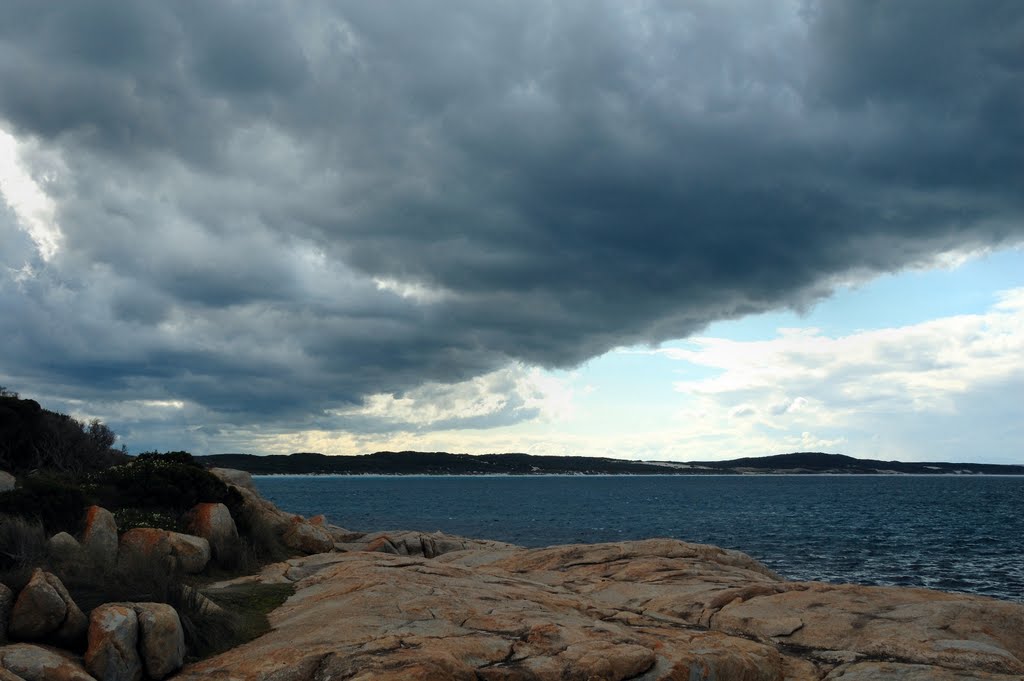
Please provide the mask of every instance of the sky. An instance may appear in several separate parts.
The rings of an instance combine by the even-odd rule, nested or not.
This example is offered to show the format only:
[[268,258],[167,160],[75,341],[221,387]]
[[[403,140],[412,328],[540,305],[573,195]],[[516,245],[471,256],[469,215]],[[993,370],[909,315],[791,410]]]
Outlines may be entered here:
[[814,450],[868,458],[1024,463],[1024,6],[1017,0],[904,0],[898,3],[736,0],[353,2],[320,0],[8,2],[0,12],[0,384],[55,410],[108,422],[130,451],[360,454],[385,449],[597,455],[634,459],[707,460]]

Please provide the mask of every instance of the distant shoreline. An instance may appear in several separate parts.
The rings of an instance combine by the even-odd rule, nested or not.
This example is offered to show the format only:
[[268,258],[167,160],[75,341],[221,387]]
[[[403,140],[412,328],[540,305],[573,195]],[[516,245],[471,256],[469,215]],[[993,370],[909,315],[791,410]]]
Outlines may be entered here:
[[672,461],[642,461],[601,457],[569,456],[542,456],[519,453],[484,454],[480,455],[405,451],[333,456],[316,453],[298,453],[287,455],[216,454],[199,457],[209,466],[242,470],[254,475],[293,474],[372,475],[452,475],[519,476],[555,475],[566,476],[597,475],[738,475],[742,476],[785,475],[940,475],[949,476],[1003,475],[1024,476],[1024,465],[936,462],[909,462],[862,459],[836,454],[805,452],[717,461],[676,462]]
[[393,478],[397,477],[420,478],[532,478],[547,477],[552,478],[563,477],[567,478],[628,477],[646,478],[651,477],[693,478],[702,477],[874,477],[890,478],[894,477],[937,478],[1015,478],[1024,477],[1024,473],[879,473],[815,472],[808,473],[784,472],[731,473],[723,472],[685,474],[675,473],[339,473],[335,472],[321,473],[251,473],[253,478],[310,477],[365,478]]

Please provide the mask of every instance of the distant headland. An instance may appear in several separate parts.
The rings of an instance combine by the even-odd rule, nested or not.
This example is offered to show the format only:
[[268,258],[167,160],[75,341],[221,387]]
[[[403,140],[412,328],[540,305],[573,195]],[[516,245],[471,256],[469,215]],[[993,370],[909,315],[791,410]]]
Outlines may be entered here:
[[217,454],[200,457],[207,465],[243,470],[252,474],[433,475],[706,475],[852,474],[857,475],[898,474],[930,475],[1024,475],[1024,465],[1009,465],[970,463],[882,461],[818,452],[805,452],[717,461],[676,462],[660,461],[636,461],[608,458],[577,456],[544,456],[515,453],[473,455],[442,452],[384,451],[365,455],[347,456],[331,456],[318,453],[297,453],[286,455]]

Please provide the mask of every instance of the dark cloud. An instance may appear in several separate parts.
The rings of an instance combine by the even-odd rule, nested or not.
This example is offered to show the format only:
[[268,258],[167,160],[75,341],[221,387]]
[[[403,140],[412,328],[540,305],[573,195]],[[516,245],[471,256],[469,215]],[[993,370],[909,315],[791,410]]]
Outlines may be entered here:
[[186,401],[203,422],[238,426],[344,424],[330,415],[377,392],[401,394],[425,383],[463,381],[513,361],[567,367],[618,346],[685,336],[718,319],[811,303],[841,278],[898,270],[952,249],[994,247],[1024,237],[1024,11],[1018,2],[682,3],[473,2],[291,3],[7,2],[0,9],[0,121],[41,151],[33,166],[57,204],[64,245],[28,282],[7,276],[0,289],[5,336],[17,330],[0,367],[5,383],[60,397]]

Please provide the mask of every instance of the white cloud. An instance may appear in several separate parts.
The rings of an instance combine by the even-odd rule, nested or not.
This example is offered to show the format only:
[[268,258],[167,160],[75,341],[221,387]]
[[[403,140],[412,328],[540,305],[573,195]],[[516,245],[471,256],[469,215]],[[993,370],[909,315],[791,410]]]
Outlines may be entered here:
[[48,262],[59,250],[62,237],[56,218],[56,205],[32,176],[23,161],[21,147],[28,143],[21,142],[0,127],[0,198],[10,206],[17,218],[20,227],[31,237],[41,257]]
[[496,371],[456,384],[429,383],[399,395],[380,393],[369,396],[361,406],[333,412],[342,425],[353,422],[366,424],[379,429],[436,430],[467,428],[485,428],[535,419],[550,421],[564,420],[573,414],[575,389],[572,375],[563,377],[517,363]]
[[[668,357],[720,371],[712,377],[675,382],[675,389],[690,399],[680,417],[693,424],[695,433],[728,432],[739,450],[759,449],[761,454],[804,448],[845,448],[848,454],[859,456],[885,455],[900,458],[987,458],[1012,456],[1022,443],[1009,439],[1014,412],[1019,421],[1021,407],[1015,405],[1024,388],[1024,290],[1006,290],[986,313],[948,317],[908,326],[865,331],[837,337],[826,336],[818,329],[780,329],[775,339],[757,341],[737,341],[721,338],[695,338],[688,348],[672,348],[653,351]],[[918,439],[922,433],[931,433],[934,437]]]
[[443,300],[451,294],[439,288],[433,288],[420,283],[400,281],[393,278],[378,277],[373,279],[374,284],[378,290],[392,293],[404,299],[410,299],[421,304],[435,303]]

